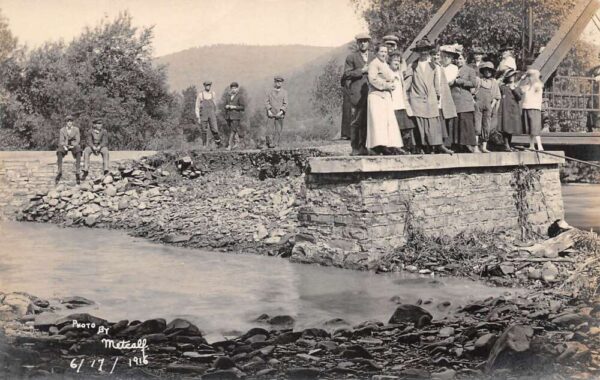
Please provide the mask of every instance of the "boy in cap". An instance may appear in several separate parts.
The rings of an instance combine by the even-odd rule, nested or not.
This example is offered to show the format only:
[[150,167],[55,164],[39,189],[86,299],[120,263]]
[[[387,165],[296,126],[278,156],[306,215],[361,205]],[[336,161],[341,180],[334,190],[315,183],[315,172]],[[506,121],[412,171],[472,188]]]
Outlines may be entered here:
[[240,137],[240,121],[242,117],[242,114],[245,110],[245,105],[244,100],[239,93],[239,84],[233,81],[230,85],[230,89],[225,104],[225,119],[230,131],[227,150],[235,149],[237,147]]
[[103,128],[101,119],[95,119],[93,122],[92,128],[87,137],[87,145],[83,153],[84,161],[82,179],[85,180],[89,172],[90,155],[92,154],[96,155],[100,154],[102,156],[103,164],[103,173],[105,176],[108,172],[109,162],[108,137],[107,132]]
[[75,165],[76,181],[78,185],[80,182],[80,162],[81,158],[80,137],[80,130],[73,124],[74,117],[70,115],[66,117],[66,126],[61,128],[59,132],[59,142],[57,152],[57,166],[58,172],[55,179],[55,183],[59,182],[62,176],[62,166],[63,158],[70,151],[75,159]]
[[281,87],[285,79],[280,76],[274,76],[274,86],[268,93],[266,97],[266,109],[268,118],[273,121],[273,129],[269,132],[266,133],[266,141],[267,147],[271,148],[275,147],[275,143],[279,143],[283,127],[283,121],[287,111],[288,99],[287,91]]
[[201,137],[203,146],[207,146],[207,131],[209,127],[217,148],[221,147],[221,142],[218,130],[216,114],[216,108],[215,100],[216,96],[214,91],[211,90],[212,82],[206,80],[203,84],[205,89],[199,93],[196,99],[195,106],[195,111],[196,117],[201,128]]
[[388,55],[392,56],[390,55],[397,49],[399,41],[398,37],[392,34],[383,37],[382,39],[384,43],[388,48]]
[[361,33],[355,37],[357,42],[358,50],[348,55],[345,61],[344,74],[348,84],[350,101],[352,105],[353,119],[351,123],[351,137],[352,155],[368,155],[368,151],[366,148],[367,126],[367,100],[369,89],[367,74],[368,70],[368,65],[374,57],[369,50],[369,44],[371,37],[367,34]]
[[478,85],[476,89],[475,96],[476,105],[475,110],[475,123],[477,139],[481,141],[481,151],[488,154],[487,143],[489,139],[492,127],[492,117],[495,116],[496,107],[501,98],[501,95],[498,83],[494,78],[495,71],[494,66],[491,62],[484,62],[479,66],[480,77]]

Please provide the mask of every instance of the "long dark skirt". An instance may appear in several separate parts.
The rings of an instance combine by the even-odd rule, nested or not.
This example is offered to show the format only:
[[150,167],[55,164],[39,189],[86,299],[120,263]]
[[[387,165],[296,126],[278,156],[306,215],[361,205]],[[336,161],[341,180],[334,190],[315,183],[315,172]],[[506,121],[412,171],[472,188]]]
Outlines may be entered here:
[[474,112],[459,112],[449,137],[454,144],[463,145],[468,146],[466,145],[472,146],[476,145],[476,132],[475,127]]
[[457,126],[457,119],[455,116],[454,118],[446,119],[444,120],[447,133],[446,132],[446,137],[444,141],[444,145],[449,148],[453,146],[458,144],[458,140],[454,141],[455,136],[458,136],[458,132],[456,132]]
[[405,109],[400,110],[395,110],[396,118],[399,126],[402,139],[405,147],[412,151],[415,146],[418,145],[415,134],[416,124],[413,118],[409,117]]

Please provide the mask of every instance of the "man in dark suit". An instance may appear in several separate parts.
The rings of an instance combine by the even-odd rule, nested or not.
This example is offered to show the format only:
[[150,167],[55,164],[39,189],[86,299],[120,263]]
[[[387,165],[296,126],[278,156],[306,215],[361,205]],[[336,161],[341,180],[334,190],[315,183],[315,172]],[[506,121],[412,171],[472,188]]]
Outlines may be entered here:
[[370,36],[366,34],[360,34],[356,36],[358,51],[348,55],[345,62],[344,75],[349,91],[349,95],[353,110],[353,119],[351,125],[351,137],[352,155],[367,155],[366,143],[367,123],[367,98],[369,89],[367,75],[368,65],[374,56],[369,51]]
[[60,129],[59,136],[59,142],[57,152],[57,166],[58,172],[54,182],[58,183],[62,176],[62,165],[64,156],[70,151],[75,159],[75,163],[76,181],[78,185],[80,182],[80,162],[81,158],[80,135],[79,129],[74,125],[73,120],[75,119],[70,115],[66,117],[66,126]]
[[225,111],[224,113],[226,121],[230,131],[227,150],[235,149],[237,146],[240,138],[242,137],[240,131],[240,121],[242,117],[242,114],[245,110],[245,105],[244,100],[239,93],[239,84],[233,81],[230,85],[230,91],[226,99],[225,106],[224,105]]
[[83,153],[84,162],[82,179],[86,179],[89,172],[90,164],[90,156],[93,154],[102,156],[103,164],[103,171],[104,175],[108,175],[109,163],[108,136],[107,131],[103,128],[101,119],[98,118],[93,121],[92,130],[88,133],[87,146],[84,150]]

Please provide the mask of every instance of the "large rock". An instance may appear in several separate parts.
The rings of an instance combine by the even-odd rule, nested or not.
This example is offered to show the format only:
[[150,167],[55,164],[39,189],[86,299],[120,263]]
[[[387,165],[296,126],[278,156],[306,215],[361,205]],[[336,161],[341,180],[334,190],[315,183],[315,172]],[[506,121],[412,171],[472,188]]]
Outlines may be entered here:
[[433,318],[431,314],[427,311],[419,306],[407,304],[402,304],[397,307],[394,313],[390,319],[388,323],[391,324],[410,323],[414,323],[416,327],[420,328],[429,324]]
[[33,307],[32,300],[30,296],[24,293],[8,293],[4,298],[2,303],[4,307],[0,309],[0,320],[8,321],[21,318],[27,314],[33,312]]
[[530,326],[512,325],[507,327],[497,340],[492,348],[486,364],[486,370],[490,371],[494,369],[501,354],[506,354],[510,357],[516,354],[524,353],[530,349],[530,342],[533,335],[533,330]]
[[198,327],[186,320],[180,318],[176,318],[167,325],[163,333],[168,334],[181,331],[181,335],[190,336],[200,336],[202,335]]
[[109,323],[105,320],[91,315],[87,313],[77,313],[75,314],[71,314],[65,317],[56,320],[55,324],[59,329],[65,326],[65,325],[72,324],[73,320],[75,320],[81,324],[95,324],[96,328],[101,325],[106,327]]

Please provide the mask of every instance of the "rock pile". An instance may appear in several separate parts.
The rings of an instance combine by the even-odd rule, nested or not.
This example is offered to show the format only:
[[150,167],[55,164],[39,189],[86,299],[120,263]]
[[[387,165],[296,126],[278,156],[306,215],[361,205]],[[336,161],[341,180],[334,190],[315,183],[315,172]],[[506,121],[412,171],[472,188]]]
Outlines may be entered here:
[[59,221],[67,225],[83,224],[90,227],[110,219],[110,215],[129,208],[145,209],[147,204],[168,199],[168,193],[165,195],[160,182],[163,178],[170,176],[169,172],[149,165],[143,161],[138,161],[126,166],[122,166],[102,177],[84,182],[78,186],[70,188],[60,185],[49,191],[36,194],[19,217],[20,220],[35,221]]
[[[132,374],[127,360],[140,355],[140,351],[111,348],[102,344],[102,339],[130,340],[146,339],[148,362],[142,366],[154,376],[165,378],[176,376],[200,376],[204,379],[256,379],[279,378],[325,379],[348,378],[384,380],[429,378],[440,379],[532,376],[539,378],[556,374],[566,377],[590,378],[600,375],[600,347],[599,336],[600,297],[589,307],[571,304],[565,299],[540,294],[514,298],[492,298],[471,303],[452,316],[439,320],[432,319],[430,313],[416,305],[400,304],[388,322],[368,321],[353,326],[339,318],[327,321],[320,327],[294,330],[294,317],[261,315],[257,320],[257,326],[236,338],[208,343],[199,328],[187,320],[177,318],[169,322],[159,318],[142,321],[121,321],[113,323],[82,312],[59,318],[52,303],[28,295],[11,293],[0,295],[1,310],[10,308],[14,313],[4,325],[7,334],[15,343],[22,368],[29,375],[45,375],[73,371],[68,367],[69,359],[85,357],[91,361],[103,358],[122,357],[115,373]],[[98,369],[85,367],[81,373],[91,375]],[[98,333],[98,326],[108,327],[108,333]],[[90,330],[85,324],[95,324],[95,330]],[[80,325],[75,327],[71,322],[75,319]]]
[[22,212],[19,220],[52,222],[70,226],[106,227],[127,230],[133,235],[147,238],[156,241],[193,247],[231,250],[274,255],[284,255],[290,252],[297,223],[297,211],[303,180],[300,175],[304,169],[306,157],[324,153],[308,150],[240,152],[193,152],[180,158],[171,153],[163,153],[120,168],[106,176],[72,188],[60,186],[47,192],[36,195]]

